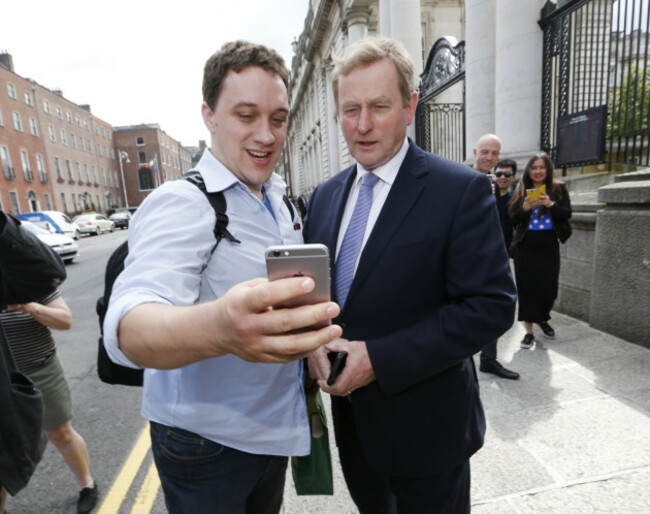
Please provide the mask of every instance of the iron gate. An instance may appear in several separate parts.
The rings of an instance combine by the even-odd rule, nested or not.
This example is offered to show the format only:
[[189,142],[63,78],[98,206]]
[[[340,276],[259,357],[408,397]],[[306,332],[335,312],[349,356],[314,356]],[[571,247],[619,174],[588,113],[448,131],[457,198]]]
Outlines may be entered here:
[[540,26],[544,30],[541,147],[556,159],[562,120],[573,115],[579,115],[601,108],[606,114],[602,123],[603,140],[606,155],[591,161],[595,163],[607,162],[611,170],[631,171],[641,166],[650,166],[650,9],[648,0],[565,0],[555,4],[548,2],[542,12]]
[[425,68],[420,76],[419,101],[416,113],[416,134],[417,144],[423,149],[462,163],[465,157],[465,89],[464,85],[465,71],[465,42],[457,43],[453,38],[442,37],[435,42],[430,51]]

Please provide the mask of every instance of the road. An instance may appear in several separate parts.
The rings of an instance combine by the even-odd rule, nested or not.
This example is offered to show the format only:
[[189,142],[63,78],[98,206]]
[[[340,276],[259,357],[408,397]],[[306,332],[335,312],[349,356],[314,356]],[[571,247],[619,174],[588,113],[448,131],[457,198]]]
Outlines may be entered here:
[[[96,372],[97,342],[99,330],[95,307],[96,300],[103,292],[103,276],[106,263],[113,249],[127,238],[127,231],[117,231],[110,234],[83,237],[79,240],[80,254],[75,263],[67,266],[68,277],[61,288],[64,298],[73,312],[74,322],[71,331],[54,331],[57,348],[71,387],[74,414],[73,425],[84,438],[89,450],[93,475],[100,488],[101,502],[106,498],[116,478],[124,466],[146,423],[139,414],[141,389],[106,385],[99,381]],[[76,512],[77,493],[75,479],[53,446],[48,444],[44,457],[27,487],[14,498],[8,498],[7,511],[13,514],[67,514]],[[112,509],[106,508],[101,512],[165,512],[161,494],[156,496],[153,505],[144,510],[132,509],[151,462],[150,452],[146,452],[143,463],[131,461],[127,467],[135,473],[134,480],[124,482],[126,495],[123,507],[119,499],[111,503]]]

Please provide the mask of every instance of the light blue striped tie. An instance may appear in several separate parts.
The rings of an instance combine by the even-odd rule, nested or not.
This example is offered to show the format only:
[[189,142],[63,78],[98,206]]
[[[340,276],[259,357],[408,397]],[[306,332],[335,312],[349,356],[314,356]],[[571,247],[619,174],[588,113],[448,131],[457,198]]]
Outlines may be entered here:
[[359,194],[341,246],[336,264],[336,293],[339,304],[342,308],[346,300],[354,275],[355,266],[365,233],[369,213],[372,202],[373,189],[379,179],[374,173],[367,173],[362,179]]

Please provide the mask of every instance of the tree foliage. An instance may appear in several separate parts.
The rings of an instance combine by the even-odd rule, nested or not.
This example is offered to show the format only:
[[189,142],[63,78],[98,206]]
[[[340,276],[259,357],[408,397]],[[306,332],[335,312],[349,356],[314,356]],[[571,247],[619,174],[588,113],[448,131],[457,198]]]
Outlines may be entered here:
[[608,109],[610,113],[608,120],[608,133],[615,136],[627,133],[631,135],[646,133],[650,130],[650,67],[640,68],[635,63],[628,68],[619,85],[609,92]]

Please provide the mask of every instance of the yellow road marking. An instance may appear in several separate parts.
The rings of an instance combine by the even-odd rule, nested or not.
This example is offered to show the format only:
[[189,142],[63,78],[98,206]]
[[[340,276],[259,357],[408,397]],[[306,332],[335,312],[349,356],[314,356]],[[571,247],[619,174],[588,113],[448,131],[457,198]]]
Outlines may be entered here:
[[155,462],[152,462],[149,469],[143,484],[139,492],[130,514],[149,514],[151,511],[160,487],[160,481]]
[[140,434],[134,447],[107,495],[102,504],[97,514],[117,514],[140,467],[150,448],[149,426],[148,422]]

